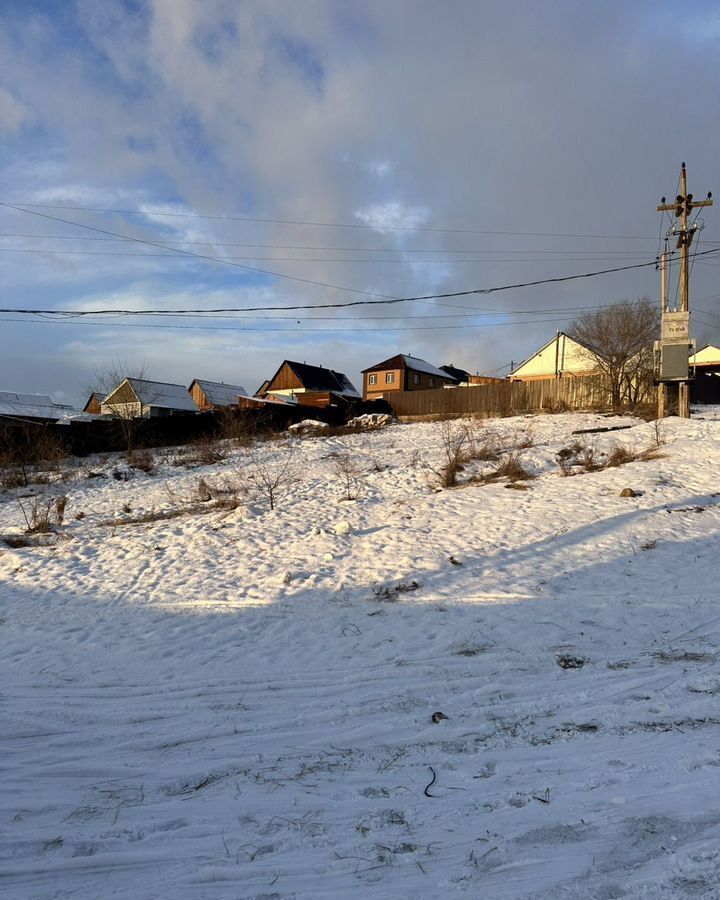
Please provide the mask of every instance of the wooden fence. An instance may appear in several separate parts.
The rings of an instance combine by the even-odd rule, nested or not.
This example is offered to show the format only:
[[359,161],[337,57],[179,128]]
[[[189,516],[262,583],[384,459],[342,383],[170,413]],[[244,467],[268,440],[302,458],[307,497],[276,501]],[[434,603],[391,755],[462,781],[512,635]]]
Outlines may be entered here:
[[[383,397],[393,409],[394,414],[399,417],[414,417],[476,414],[483,416],[509,415],[540,410],[561,410],[604,409],[610,406],[609,392],[599,377],[584,377],[540,380],[525,382],[506,382],[448,389],[396,392],[390,392]],[[654,392],[649,402],[656,402]]]

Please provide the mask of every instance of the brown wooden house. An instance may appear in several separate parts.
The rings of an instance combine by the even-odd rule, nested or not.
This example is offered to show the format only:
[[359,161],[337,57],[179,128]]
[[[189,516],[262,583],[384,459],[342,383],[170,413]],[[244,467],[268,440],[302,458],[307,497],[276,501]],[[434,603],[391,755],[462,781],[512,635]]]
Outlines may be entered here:
[[218,410],[237,406],[240,397],[247,397],[247,392],[243,386],[219,383],[198,379],[194,379],[188,390],[194,402],[202,412]]
[[83,409],[83,412],[93,415],[101,415],[101,404],[104,398],[103,393],[92,392]]
[[458,381],[446,372],[421,359],[404,354],[398,354],[363,371],[363,397],[367,400],[378,399],[392,391],[409,391],[442,388],[446,385],[456,385]]
[[359,394],[346,375],[321,366],[315,366],[293,361],[285,360],[271,379],[263,383],[256,396],[267,400],[294,401],[302,405],[321,407],[334,406],[344,402],[361,399]]

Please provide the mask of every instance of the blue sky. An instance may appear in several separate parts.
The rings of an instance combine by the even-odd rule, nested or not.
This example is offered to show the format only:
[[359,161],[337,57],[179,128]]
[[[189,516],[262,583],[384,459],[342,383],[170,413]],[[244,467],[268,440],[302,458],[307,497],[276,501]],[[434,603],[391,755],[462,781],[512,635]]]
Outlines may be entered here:
[[[715,3],[615,2],[418,2],[238,2],[230,0],[71,0],[67,3],[0,1],[0,200],[24,209],[0,208],[1,307],[43,309],[178,309],[336,303],[370,295],[413,296],[562,275],[653,259],[661,223],[654,208],[661,194],[673,195],[681,159],[687,159],[693,193],[719,188],[720,131],[717,124],[720,17]],[[185,382],[201,377],[256,386],[287,357],[339,368],[358,382],[360,369],[400,351],[484,373],[521,359],[585,308],[625,297],[658,296],[658,276],[652,267],[598,279],[471,298],[316,313],[269,312],[261,318],[24,320],[0,322],[0,388],[57,392],[64,399],[80,399],[96,371],[114,360],[163,380]],[[698,260],[692,274],[696,337],[720,341],[716,263]],[[720,242],[720,209],[707,211],[703,240]],[[225,258],[221,264],[186,254]]]

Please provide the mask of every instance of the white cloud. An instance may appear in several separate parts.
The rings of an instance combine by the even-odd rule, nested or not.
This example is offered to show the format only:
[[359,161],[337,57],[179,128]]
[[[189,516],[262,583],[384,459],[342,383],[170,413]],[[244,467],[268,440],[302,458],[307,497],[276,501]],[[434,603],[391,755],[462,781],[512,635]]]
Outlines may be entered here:
[[383,203],[372,204],[356,211],[355,216],[363,223],[382,233],[386,233],[395,229],[401,229],[414,230],[428,221],[429,213],[425,208],[406,205],[396,200]]
[[29,117],[29,110],[6,90],[0,87],[0,132],[4,131],[10,133],[17,131],[21,126]]

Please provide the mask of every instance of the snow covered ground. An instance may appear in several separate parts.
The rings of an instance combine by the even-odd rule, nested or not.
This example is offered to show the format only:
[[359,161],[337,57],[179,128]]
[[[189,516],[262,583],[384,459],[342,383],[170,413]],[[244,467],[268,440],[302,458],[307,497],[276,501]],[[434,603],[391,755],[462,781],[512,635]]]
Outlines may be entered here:
[[[119,460],[93,461],[60,488],[70,497],[57,544],[0,550],[0,895],[10,898],[142,898],[308,900],[348,898],[716,898],[720,896],[720,491],[720,420],[702,409],[692,421],[668,420],[662,427],[662,457],[571,477],[560,476],[556,454],[577,440],[572,430],[628,424],[631,429],[582,437],[598,453],[617,444],[639,451],[656,443],[652,424],[587,415],[521,417],[485,423],[503,450],[533,442],[517,453],[536,478],[514,491],[503,481],[436,491],[428,465],[437,467],[443,442],[441,424],[395,425],[377,433],[295,440],[299,478],[270,510],[265,498],[249,496],[237,508],[196,511],[145,524],[103,524],[194,504],[201,475],[210,486],[249,479],[263,458],[287,452],[280,442],[234,453],[218,464],[192,469],[165,464],[125,481],[87,475],[124,470]],[[345,502],[333,459],[347,453],[363,471],[358,499]],[[0,534],[23,530],[15,488],[0,495]],[[462,482],[494,465],[474,461],[459,475]]]

